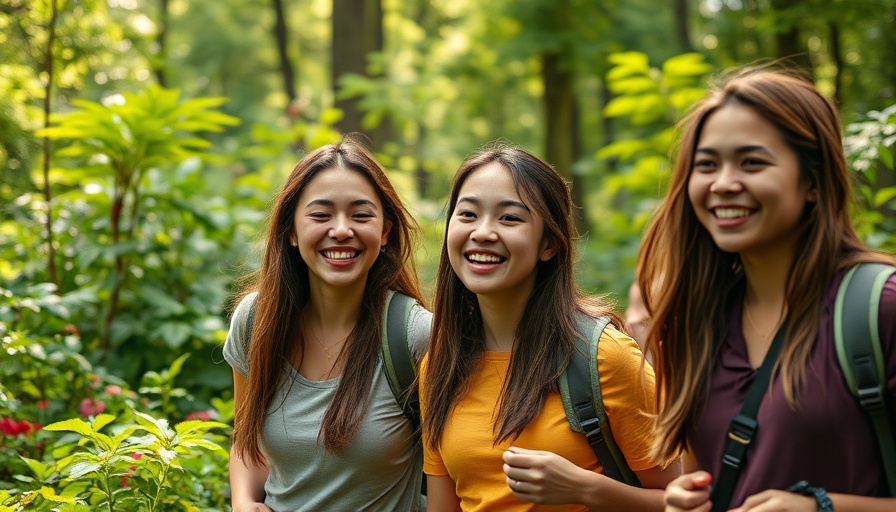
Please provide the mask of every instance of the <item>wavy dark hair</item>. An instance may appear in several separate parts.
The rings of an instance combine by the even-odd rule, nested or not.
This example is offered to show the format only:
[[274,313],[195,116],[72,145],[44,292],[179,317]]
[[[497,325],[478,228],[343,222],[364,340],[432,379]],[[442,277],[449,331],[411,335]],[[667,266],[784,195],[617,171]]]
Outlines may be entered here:
[[277,390],[282,384],[283,366],[289,363],[298,343],[302,343],[302,311],[310,299],[308,269],[298,250],[291,246],[289,237],[294,229],[294,217],[300,193],[320,171],[337,168],[353,170],[374,187],[383,206],[385,221],[391,223],[387,243],[369,271],[363,296],[358,322],[346,341],[344,353],[348,353],[338,387],[322,421],[320,439],[327,452],[339,454],[353,437],[367,408],[371,384],[379,353],[382,311],[388,289],[392,289],[410,296],[423,303],[412,253],[419,229],[385,174],[385,169],[359,141],[347,136],[339,143],[324,146],[309,153],[294,168],[277,197],[270,218],[263,259],[254,282],[243,295],[258,291],[249,355],[250,365],[246,399],[236,408],[233,441],[241,456],[258,464],[263,460],[258,444],[264,422]]
[[[447,207],[446,231],[457,203],[459,191],[468,177],[478,169],[493,163],[500,164],[511,173],[520,196],[535,213],[544,220],[544,238],[556,251],[553,257],[537,264],[535,285],[516,330],[509,373],[500,395],[498,412],[494,419],[495,443],[518,436],[540,411],[548,393],[557,389],[557,378],[569,362],[574,349],[576,314],[608,314],[617,326],[623,325],[621,320],[600,298],[588,298],[575,286],[573,265],[575,232],[568,186],[552,167],[525,150],[508,145],[494,145],[482,149],[464,162],[454,177]],[[438,447],[447,421],[454,406],[465,394],[484,348],[483,323],[476,296],[464,286],[450,265],[446,245],[443,241],[437,276],[432,337],[430,343],[423,400],[426,408],[422,429],[431,447]]]
[[709,115],[726,105],[737,104],[750,108],[778,128],[787,145],[797,154],[800,176],[817,192],[818,202],[807,205],[796,244],[800,255],[793,260],[785,288],[788,325],[785,340],[775,368],[780,373],[788,402],[794,407],[818,330],[824,294],[837,272],[862,261],[888,261],[892,259],[868,249],[857,237],[850,220],[850,179],[842,141],[840,117],[835,107],[819,93],[813,84],[792,70],[751,67],[734,71],[714,84],[707,96],[678,124],[679,138],[669,190],[647,229],[640,252],[637,270],[641,292],[651,316],[646,343],[656,356],[658,418],[657,455],[670,457],[686,446],[686,433],[694,423],[705,396],[714,363],[734,310],[744,294],[745,285],[738,254],[721,251],[697,217],[688,196],[688,183],[701,131]]

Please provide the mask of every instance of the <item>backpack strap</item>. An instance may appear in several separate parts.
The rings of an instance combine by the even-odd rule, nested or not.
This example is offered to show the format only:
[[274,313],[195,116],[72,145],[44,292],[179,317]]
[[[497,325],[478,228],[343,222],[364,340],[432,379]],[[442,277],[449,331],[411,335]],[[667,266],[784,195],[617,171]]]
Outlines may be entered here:
[[847,272],[838,290],[835,302],[834,327],[834,336],[837,355],[848,387],[872,422],[881,453],[890,496],[896,496],[896,442],[886,400],[885,389],[886,377],[878,325],[880,297],[885,283],[896,271],[896,267],[884,264],[867,263],[857,265]]
[[417,391],[413,386],[416,374],[416,363],[409,347],[407,335],[410,315],[415,303],[414,299],[406,295],[390,290],[387,295],[384,311],[381,346],[383,361],[383,368],[392,392],[403,411],[410,421],[413,428],[417,430],[420,424],[419,399]]
[[604,469],[606,476],[633,486],[641,487],[636,475],[629,467],[612,434],[603,404],[597,365],[597,351],[599,338],[610,321],[609,317],[603,316],[596,319],[583,315],[576,321],[576,350],[574,350],[569,364],[560,376],[559,385],[564,408],[572,430],[584,434]]

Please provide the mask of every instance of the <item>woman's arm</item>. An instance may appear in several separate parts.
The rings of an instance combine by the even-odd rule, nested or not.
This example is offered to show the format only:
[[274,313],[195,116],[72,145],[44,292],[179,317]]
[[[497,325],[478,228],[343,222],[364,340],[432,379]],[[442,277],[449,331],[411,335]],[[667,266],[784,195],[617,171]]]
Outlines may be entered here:
[[427,481],[427,512],[455,512],[460,510],[460,501],[456,493],[456,488],[455,483],[450,476],[440,476],[426,475]]
[[[265,495],[264,486],[269,470],[266,465],[259,466],[245,460],[240,456],[237,447],[232,446],[229,467],[229,476],[231,488],[231,500],[233,512],[239,512],[270,511],[271,509],[264,504]],[[233,374],[234,382],[234,403],[235,407],[245,399],[246,379],[235,370]]]
[[504,454],[504,469],[510,488],[518,498],[540,504],[557,504],[580,503],[595,511],[627,511],[634,512],[663,510],[663,488],[681,473],[680,461],[676,460],[665,468],[658,466],[636,473],[645,488],[633,487],[600,474],[581,468],[555,453],[511,447]]

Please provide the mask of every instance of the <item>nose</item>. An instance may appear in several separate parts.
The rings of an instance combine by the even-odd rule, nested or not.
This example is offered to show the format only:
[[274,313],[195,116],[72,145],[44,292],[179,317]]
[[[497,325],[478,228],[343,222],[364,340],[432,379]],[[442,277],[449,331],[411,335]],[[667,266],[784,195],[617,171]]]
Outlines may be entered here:
[[328,233],[328,237],[338,240],[344,240],[353,237],[354,235],[353,231],[349,224],[348,219],[340,215],[335,218],[333,224]]
[[497,234],[493,227],[491,222],[484,218],[481,222],[479,222],[471,234],[471,239],[475,242],[497,241]]
[[710,186],[710,191],[717,194],[736,193],[743,190],[743,186],[737,169],[734,165],[722,164]]

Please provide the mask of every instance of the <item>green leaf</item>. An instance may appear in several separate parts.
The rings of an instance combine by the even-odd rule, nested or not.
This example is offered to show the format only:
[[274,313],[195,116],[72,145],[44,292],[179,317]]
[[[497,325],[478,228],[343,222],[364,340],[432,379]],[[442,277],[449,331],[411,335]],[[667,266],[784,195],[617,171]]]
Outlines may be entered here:
[[896,195],[896,186],[890,187],[883,188],[877,191],[874,196],[873,203],[874,207],[878,208],[886,204],[892,200]]
[[894,170],[894,158],[893,154],[889,148],[884,144],[880,144],[878,147],[878,153],[880,161],[890,170]]
[[43,427],[44,430],[53,431],[69,431],[77,433],[87,437],[92,437],[95,433],[94,431],[88,423],[78,418],[74,418],[65,420],[48,425]]

